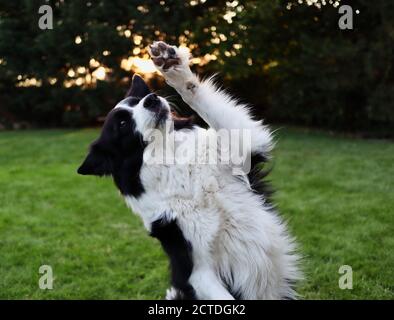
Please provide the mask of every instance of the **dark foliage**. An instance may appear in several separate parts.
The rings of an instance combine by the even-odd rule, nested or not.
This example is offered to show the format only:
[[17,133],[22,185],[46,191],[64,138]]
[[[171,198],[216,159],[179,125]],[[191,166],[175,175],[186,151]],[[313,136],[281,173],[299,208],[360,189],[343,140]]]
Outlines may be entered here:
[[[192,45],[195,57],[213,53],[217,58],[197,71],[204,73],[221,72],[223,79],[231,90],[256,106],[256,113],[273,121],[353,131],[389,133],[394,124],[394,76],[393,72],[394,28],[394,5],[392,1],[378,0],[340,1],[340,5],[350,3],[354,10],[354,30],[340,30],[338,26],[339,12],[328,1],[321,9],[289,0],[233,1],[210,0],[198,1],[165,0],[161,1],[123,1],[119,0],[85,1],[0,0],[0,126],[11,127],[15,122],[33,126],[75,126],[92,125],[102,118],[125,93],[132,72],[121,69],[121,60],[133,56],[133,49],[140,48],[138,55],[144,56],[146,46],[154,40],[162,39],[172,43],[184,42]],[[98,67],[91,63],[91,58],[110,70],[105,80],[88,85],[75,85],[78,73],[70,75],[69,70],[84,67],[83,77],[94,72]],[[38,7],[50,3],[54,13],[54,29],[42,31],[38,26]],[[22,87],[20,83],[33,78],[40,82],[40,86]],[[162,84],[153,78],[152,85],[156,90]],[[237,12],[234,17],[225,14],[230,11]],[[142,37],[140,41],[133,41],[136,34]],[[125,30],[130,30],[129,37],[125,36]],[[73,84],[66,88],[65,81]],[[292,3],[290,11],[285,7]],[[82,40],[76,44],[77,36]]]

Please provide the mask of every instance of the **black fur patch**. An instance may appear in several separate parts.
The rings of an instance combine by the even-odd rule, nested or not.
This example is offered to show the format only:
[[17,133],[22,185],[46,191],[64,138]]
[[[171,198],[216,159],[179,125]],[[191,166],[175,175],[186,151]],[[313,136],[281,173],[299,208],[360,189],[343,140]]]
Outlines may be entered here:
[[142,98],[151,93],[150,89],[149,88],[145,82],[139,75],[135,74],[133,77],[131,86],[125,97],[135,97]]
[[181,118],[174,116],[173,117],[174,124],[174,128],[177,132],[177,130],[188,129],[192,129],[195,125],[192,118],[191,117],[187,118]]
[[143,193],[144,189],[141,183],[139,175],[143,160],[143,153],[145,146],[141,134],[135,131],[135,124],[130,111],[122,109],[113,109],[107,116],[100,137],[90,146],[90,151],[83,163],[78,170],[78,174],[87,175],[107,176],[112,175],[115,183],[123,195],[131,195],[137,197]]
[[248,178],[253,191],[263,196],[266,201],[271,202],[274,191],[270,183],[265,179],[271,171],[271,169],[263,169],[263,165],[269,160],[260,154],[252,154],[251,159],[251,169],[248,175]]
[[135,106],[140,102],[141,98],[135,97],[128,97],[124,99],[124,101],[128,106],[133,107]]
[[177,298],[187,300],[192,300],[196,299],[195,291],[189,282],[189,279],[193,269],[192,250],[191,244],[185,239],[181,230],[178,225],[176,220],[168,221],[164,219],[160,219],[153,222],[151,226],[151,236],[157,238],[160,242],[170,261],[171,273],[171,283],[173,287],[179,291]]
[[[143,152],[146,146],[141,134],[135,130],[136,125],[132,116],[132,109],[128,110],[115,108],[108,113],[99,138],[91,144],[90,150],[82,165],[78,168],[78,173],[83,175],[112,176],[115,183],[123,195],[131,195],[138,198],[144,191],[140,178],[140,171],[143,161]],[[149,88],[142,78],[135,74],[130,88],[125,99],[126,104],[133,108],[142,98],[151,93]]]

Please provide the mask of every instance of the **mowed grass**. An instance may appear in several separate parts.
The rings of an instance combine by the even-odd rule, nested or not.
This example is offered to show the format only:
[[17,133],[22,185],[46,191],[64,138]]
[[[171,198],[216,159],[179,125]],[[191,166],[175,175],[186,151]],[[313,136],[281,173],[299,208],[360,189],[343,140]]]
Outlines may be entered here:
[[[99,133],[95,129],[73,131],[59,130],[12,132],[0,132],[0,299],[162,299],[168,284],[168,270],[167,261],[158,242],[147,235],[139,218],[130,212],[110,179],[77,176],[76,170],[85,155],[88,145]],[[275,199],[279,209],[299,243],[300,251],[304,255],[303,265],[305,279],[298,288],[305,299],[392,299],[394,295],[394,148],[393,142],[343,138],[322,133],[280,129],[276,134],[277,142],[271,180],[277,191]],[[53,290],[40,290],[38,286],[40,265],[52,265],[54,276]],[[338,286],[339,275],[338,270],[341,265],[350,265],[353,270],[353,290],[341,290]]]

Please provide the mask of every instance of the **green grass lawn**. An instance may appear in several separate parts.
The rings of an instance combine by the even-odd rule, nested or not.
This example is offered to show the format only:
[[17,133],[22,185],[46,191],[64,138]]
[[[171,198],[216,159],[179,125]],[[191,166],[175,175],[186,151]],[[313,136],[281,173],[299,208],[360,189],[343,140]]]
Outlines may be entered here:
[[[58,130],[14,132],[0,132],[0,298],[23,299],[98,299],[135,299],[162,298],[168,285],[168,271],[167,262],[158,242],[148,236],[139,219],[128,210],[111,180],[78,176],[75,171],[85,155],[88,145],[96,136],[98,131],[89,129],[76,131]],[[304,259],[305,280],[298,288],[305,299],[327,299],[394,298],[394,144],[386,141],[359,140],[291,129],[278,131],[273,172],[271,178],[276,190],[276,201],[292,232],[297,236]],[[44,264],[52,266],[55,280],[53,290],[39,290],[39,267]],[[342,290],[338,288],[339,267],[346,264],[353,268],[353,290]]]

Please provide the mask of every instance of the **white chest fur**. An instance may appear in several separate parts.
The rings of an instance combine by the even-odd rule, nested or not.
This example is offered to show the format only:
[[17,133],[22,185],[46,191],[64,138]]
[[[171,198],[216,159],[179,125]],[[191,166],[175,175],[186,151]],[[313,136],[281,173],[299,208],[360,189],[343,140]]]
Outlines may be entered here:
[[[183,131],[176,133],[175,141],[172,146],[173,150],[164,150],[159,144],[155,149],[156,154],[153,155],[151,147],[144,155],[144,162],[140,172],[140,178],[145,191],[139,198],[130,197],[126,197],[126,201],[133,211],[140,215],[144,222],[145,226],[149,229],[150,224],[155,220],[164,215],[175,218],[186,217],[197,211],[213,209],[216,207],[216,194],[220,189],[222,184],[227,180],[225,176],[231,174],[230,169],[222,166],[208,164],[201,160],[209,153],[208,144],[198,148],[196,140],[202,135],[207,134],[207,130],[200,129]],[[163,163],[157,163],[157,154],[162,152],[163,159]],[[196,146],[194,151],[183,149]],[[169,157],[176,156],[175,160]],[[151,159],[154,155],[156,159]]]

